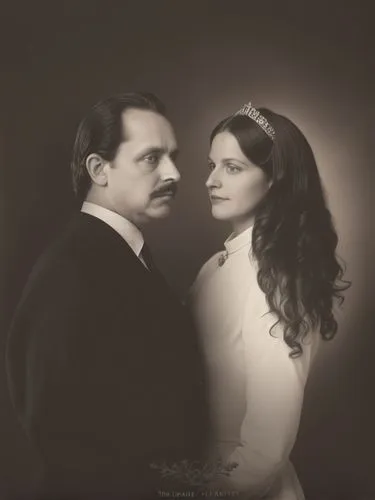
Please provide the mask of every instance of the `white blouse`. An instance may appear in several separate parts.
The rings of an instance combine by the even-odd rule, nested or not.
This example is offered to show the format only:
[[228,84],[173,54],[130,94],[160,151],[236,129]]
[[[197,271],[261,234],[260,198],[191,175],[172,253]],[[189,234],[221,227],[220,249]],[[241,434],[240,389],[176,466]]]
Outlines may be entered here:
[[304,496],[293,467],[288,460],[294,444],[299,424],[305,386],[309,370],[319,342],[318,332],[312,333],[303,341],[303,355],[294,359],[289,357],[290,349],[282,338],[282,326],[277,325],[270,336],[269,330],[276,320],[269,310],[266,299],[257,282],[257,266],[251,254],[252,227],[234,238],[229,237],[225,244],[227,258],[221,267],[218,263],[222,252],[216,254],[205,263],[192,287],[189,300],[197,327],[201,335],[209,374],[211,411],[214,425],[215,449],[218,456],[227,462],[235,462],[239,465],[232,471],[227,482],[227,489],[246,493],[244,498],[262,498],[282,500],[302,500]]

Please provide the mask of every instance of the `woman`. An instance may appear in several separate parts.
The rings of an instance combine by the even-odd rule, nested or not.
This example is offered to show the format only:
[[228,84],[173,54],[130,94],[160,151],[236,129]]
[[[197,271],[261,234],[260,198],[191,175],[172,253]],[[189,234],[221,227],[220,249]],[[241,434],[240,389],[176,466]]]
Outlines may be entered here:
[[325,200],[315,160],[309,144],[299,129],[288,119],[266,109],[257,110],[248,103],[238,112],[218,124],[211,134],[211,148],[208,163],[210,173],[206,184],[211,202],[213,218],[230,222],[233,231],[224,244],[225,249],[212,257],[202,268],[191,290],[190,303],[197,326],[202,336],[211,389],[210,399],[214,426],[213,453],[226,464],[235,466],[231,473],[215,485],[222,489],[239,492],[246,498],[262,498],[282,500],[299,500],[305,498],[289,458],[298,430],[306,380],[321,339],[330,340],[336,333],[337,325],[332,312],[334,299],[342,299],[340,292],[348,288],[348,283],[341,280],[343,272],[335,256],[337,238]]

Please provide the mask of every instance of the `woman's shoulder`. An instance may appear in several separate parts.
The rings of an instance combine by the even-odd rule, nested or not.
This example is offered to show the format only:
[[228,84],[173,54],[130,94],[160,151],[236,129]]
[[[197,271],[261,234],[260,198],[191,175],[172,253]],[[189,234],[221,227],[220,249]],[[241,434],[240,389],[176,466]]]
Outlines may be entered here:
[[218,265],[219,258],[222,252],[216,252],[202,265],[197,275],[196,280],[201,280],[210,275],[217,269]]
[[206,281],[218,267],[218,262],[221,252],[217,252],[211,256],[201,267],[190,289],[190,294],[197,292],[200,287],[202,283]]
[[223,253],[219,251],[215,253],[202,265],[198,274],[197,277],[204,275],[211,272],[217,268],[220,255]]

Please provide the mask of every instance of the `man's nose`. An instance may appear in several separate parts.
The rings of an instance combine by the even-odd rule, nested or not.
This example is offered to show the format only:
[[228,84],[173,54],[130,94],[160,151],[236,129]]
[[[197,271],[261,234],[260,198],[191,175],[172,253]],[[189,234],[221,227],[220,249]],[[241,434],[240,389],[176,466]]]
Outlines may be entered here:
[[174,180],[172,181],[177,182],[180,180],[181,176],[174,162],[171,158],[166,158],[160,166],[160,175],[162,180],[164,181],[169,180]]

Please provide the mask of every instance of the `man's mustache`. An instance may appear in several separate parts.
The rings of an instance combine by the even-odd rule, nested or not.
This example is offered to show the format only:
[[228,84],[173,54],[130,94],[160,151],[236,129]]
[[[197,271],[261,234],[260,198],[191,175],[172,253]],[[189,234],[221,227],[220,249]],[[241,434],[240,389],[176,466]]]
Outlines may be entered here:
[[156,189],[152,192],[150,196],[151,198],[155,198],[165,196],[170,196],[174,197],[176,195],[177,191],[177,185],[174,181],[164,185]]

